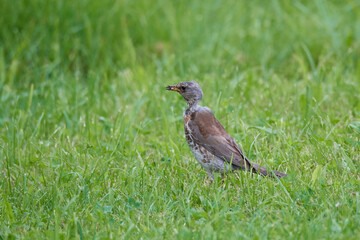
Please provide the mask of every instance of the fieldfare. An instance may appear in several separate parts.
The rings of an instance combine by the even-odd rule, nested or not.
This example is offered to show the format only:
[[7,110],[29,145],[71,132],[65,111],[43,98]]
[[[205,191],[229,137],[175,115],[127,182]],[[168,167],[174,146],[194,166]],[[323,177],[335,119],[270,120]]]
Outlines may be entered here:
[[203,93],[201,88],[198,83],[194,81],[188,82],[181,82],[176,85],[169,86],[165,89],[180,93],[187,103],[187,108],[183,114],[185,135],[188,144],[195,158],[206,171],[211,179],[212,181],[214,179],[213,172],[219,172],[223,175],[232,170],[244,170],[259,174],[263,176],[277,177],[280,178],[287,176],[287,174],[276,171],[267,171],[267,169],[255,163],[249,161],[244,155],[241,149],[216,118],[211,110],[207,107],[203,107],[198,105],[203,97]]

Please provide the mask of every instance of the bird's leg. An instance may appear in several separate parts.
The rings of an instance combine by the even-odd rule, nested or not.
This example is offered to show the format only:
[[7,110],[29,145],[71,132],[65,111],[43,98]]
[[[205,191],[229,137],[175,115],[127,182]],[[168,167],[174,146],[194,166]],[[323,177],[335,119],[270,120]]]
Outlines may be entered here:
[[212,172],[211,171],[207,171],[208,175],[210,179],[210,184],[212,184],[214,180],[214,176]]
[[227,176],[226,172],[222,172],[221,174],[222,178],[222,183],[224,184],[227,177]]

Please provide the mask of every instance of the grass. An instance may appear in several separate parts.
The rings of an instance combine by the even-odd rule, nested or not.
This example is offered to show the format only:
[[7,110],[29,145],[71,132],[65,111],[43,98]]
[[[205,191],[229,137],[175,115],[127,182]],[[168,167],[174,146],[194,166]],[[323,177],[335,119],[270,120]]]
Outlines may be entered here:
[[[357,0],[335,1],[314,0],[304,1],[150,1],[146,0],[88,1],[0,0],[0,194],[0,239],[36,239],[43,238],[66,239],[153,239],[358,239],[360,235],[360,93],[360,6]],[[222,184],[220,176],[209,186],[206,173],[195,161],[185,141],[182,123],[182,111],[187,107],[179,95],[165,91],[165,86],[188,80],[199,81],[205,94],[202,104],[210,107],[223,125],[236,140],[249,158],[273,169],[287,172],[288,177],[280,182],[239,172],[231,175]]]

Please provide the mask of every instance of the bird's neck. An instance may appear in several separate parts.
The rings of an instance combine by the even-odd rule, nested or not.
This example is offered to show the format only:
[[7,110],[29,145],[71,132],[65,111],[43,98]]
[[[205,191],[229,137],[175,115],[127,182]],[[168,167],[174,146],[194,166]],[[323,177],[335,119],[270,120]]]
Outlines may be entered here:
[[188,108],[191,112],[195,112],[198,107],[198,105],[199,101],[195,100],[193,101],[187,101]]

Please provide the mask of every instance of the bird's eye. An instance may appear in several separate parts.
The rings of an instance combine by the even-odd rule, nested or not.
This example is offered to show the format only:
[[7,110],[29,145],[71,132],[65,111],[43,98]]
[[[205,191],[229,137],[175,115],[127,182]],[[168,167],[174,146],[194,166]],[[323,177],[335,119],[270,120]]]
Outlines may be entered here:
[[182,86],[180,87],[181,91],[185,91],[186,87],[184,86]]

